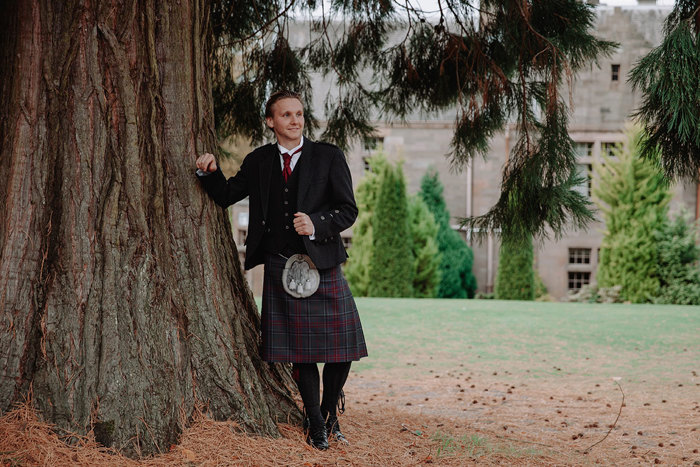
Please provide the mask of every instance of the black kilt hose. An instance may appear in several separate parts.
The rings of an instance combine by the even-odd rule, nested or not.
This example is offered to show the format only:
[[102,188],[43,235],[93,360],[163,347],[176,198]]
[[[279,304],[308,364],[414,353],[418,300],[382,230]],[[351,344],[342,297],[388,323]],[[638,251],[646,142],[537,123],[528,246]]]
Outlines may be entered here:
[[340,265],[327,269],[319,270],[320,282],[318,289],[312,296],[305,298],[296,298],[283,291],[282,275],[287,259],[278,255],[268,255],[265,261],[261,319],[262,317],[262,355],[264,360],[270,362],[315,363],[330,363],[355,361],[368,355],[358,311],[346,280],[343,275]]

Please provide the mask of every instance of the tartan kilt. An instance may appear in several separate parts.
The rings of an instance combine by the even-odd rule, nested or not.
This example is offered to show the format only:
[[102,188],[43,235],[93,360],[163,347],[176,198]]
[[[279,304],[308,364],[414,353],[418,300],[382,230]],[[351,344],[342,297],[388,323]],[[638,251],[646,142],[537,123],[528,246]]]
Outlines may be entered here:
[[268,362],[319,363],[356,361],[368,355],[362,328],[355,302],[340,266],[319,271],[320,281],[318,289],[312,296],[305,298],[295,298],[285,292],[282,283],[282,274],[287,260],[279,255],[267,255],[265,262],[261,318],[263,359]]

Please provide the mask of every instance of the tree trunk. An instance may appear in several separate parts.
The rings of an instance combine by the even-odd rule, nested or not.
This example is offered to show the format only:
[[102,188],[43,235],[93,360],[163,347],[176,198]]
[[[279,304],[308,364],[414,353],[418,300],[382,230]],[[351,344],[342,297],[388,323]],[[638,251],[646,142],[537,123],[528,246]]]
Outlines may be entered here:
[[60,428],[83,433],[93,428],[98,440],[129,455],[143,455],[169,449],[197,403],[203,403],[215,419],[236,419],[248,430],[267,435],[278,435],[276,421],[299,420],[301,415],[291,395],[292,380],[286,367],[264,363],[259,354],[259,316],[242,272],[227,215],[206,197],[194,175],[196,154],[216,149],[210,79],[211,34],[208,2],[203,0],[98,2],[90,1],[5,1],[0,8],[0,220],[0,411],[8,410],[29,393],[44,417]]

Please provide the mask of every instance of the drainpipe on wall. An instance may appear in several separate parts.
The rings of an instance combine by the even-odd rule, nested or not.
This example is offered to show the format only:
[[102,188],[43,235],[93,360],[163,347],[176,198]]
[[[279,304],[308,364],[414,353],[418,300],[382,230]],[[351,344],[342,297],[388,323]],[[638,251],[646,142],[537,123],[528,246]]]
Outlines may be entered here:
[[487,257],[487,279],[486,292],[491,294],[494,290],[493,277],[493,257],[494,241],[493,234],[490,230],[488,234],[487,247],[488,252]]
[[467,168],[467,181],[466,204],[466,217],[472,217],[473,213],[472,201],[473,197],[473,160],[468,163]]

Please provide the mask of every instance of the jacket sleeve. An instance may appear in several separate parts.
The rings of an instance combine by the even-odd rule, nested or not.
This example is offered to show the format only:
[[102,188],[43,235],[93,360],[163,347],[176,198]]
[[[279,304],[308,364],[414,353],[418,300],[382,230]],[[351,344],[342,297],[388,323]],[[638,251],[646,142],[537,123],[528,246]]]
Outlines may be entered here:
[[215,172],[204,175],[197,174],[198,178],[205,190],[218,206],[225,208],[239,201],[249,195],[248,183],[249,164],[248,155],[244,160],[238,172],[227,180],[219,167]]
[[336,150],[333,155],[333,159],[329,172],[329,191],[331,199],[329,203],[330,209],[325,211],[308,214],[315,227],[315,242],[321,242],[339,233],[353,225],[357,217],[358,211],[353,193],[352,182],[350,171],[342,151]]

